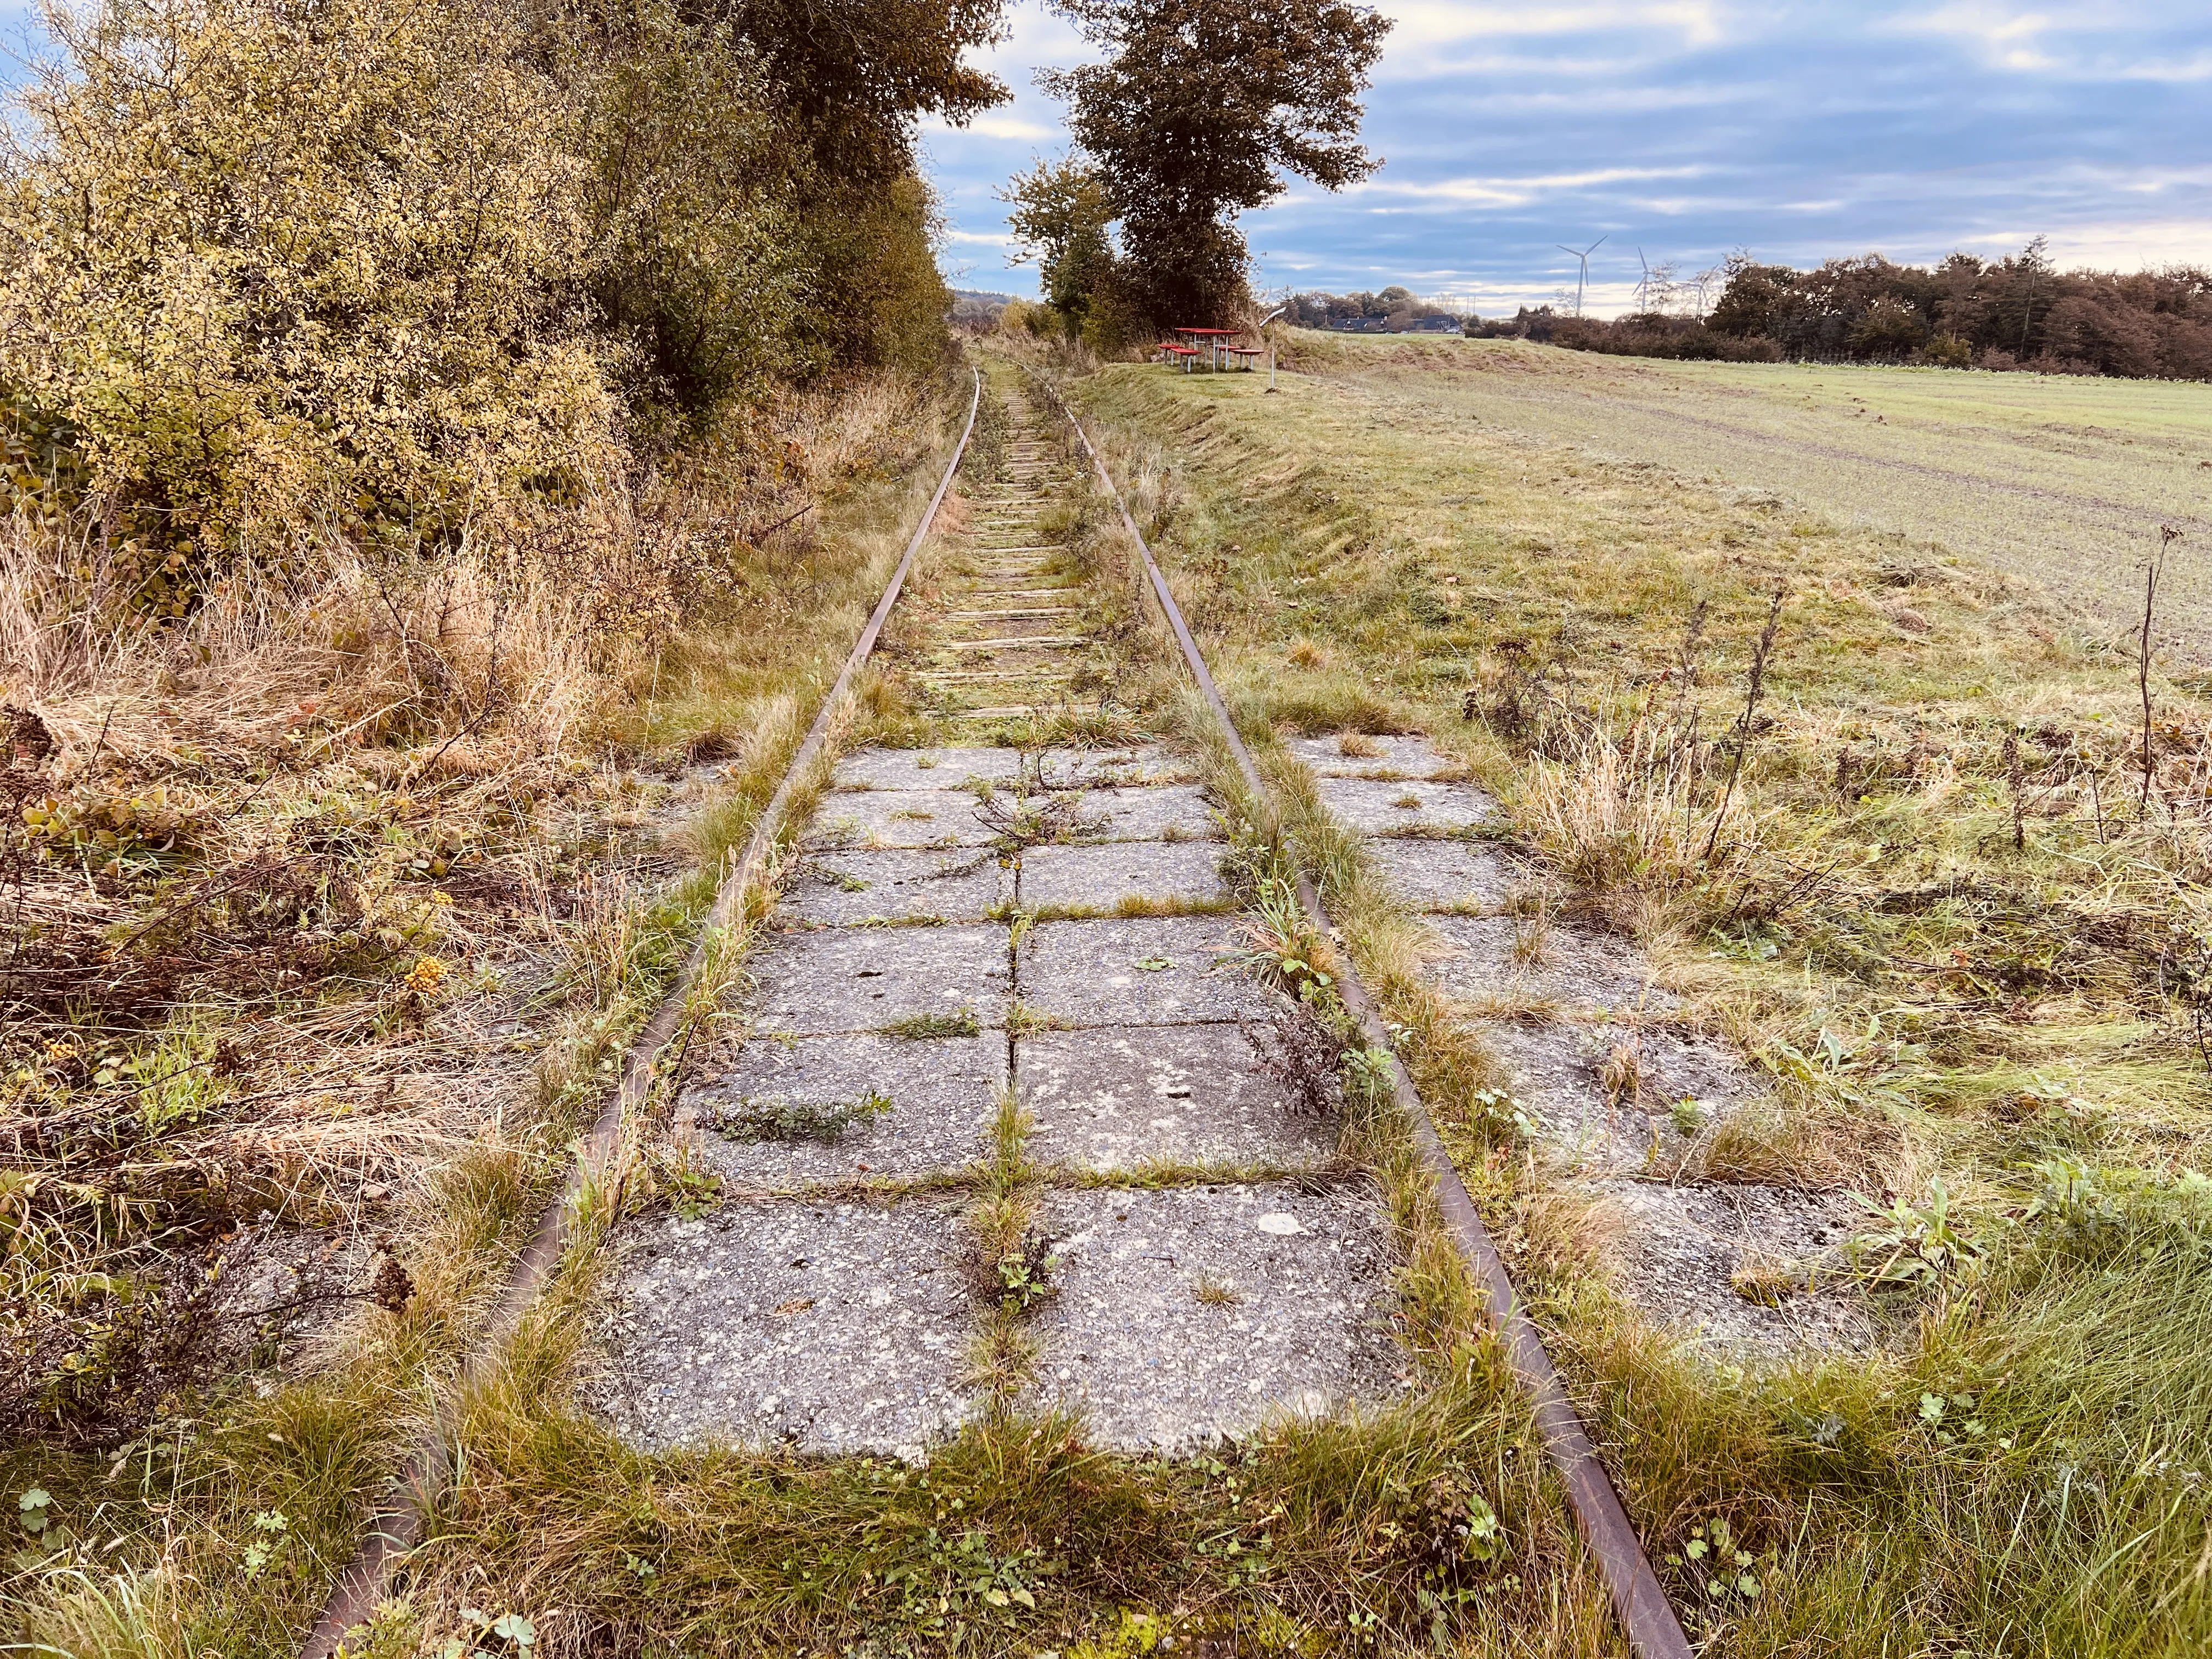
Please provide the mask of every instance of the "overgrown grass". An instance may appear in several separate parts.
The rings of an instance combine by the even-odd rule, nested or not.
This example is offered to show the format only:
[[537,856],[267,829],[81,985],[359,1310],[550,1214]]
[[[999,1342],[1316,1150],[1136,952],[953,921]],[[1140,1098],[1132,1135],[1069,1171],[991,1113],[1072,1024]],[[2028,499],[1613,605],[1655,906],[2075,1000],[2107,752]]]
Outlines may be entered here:
[[[1279,887],[1280,844],[1256,803],[1243,802],[1218,740],[1159,665],[1171,659],[1147,630],[1129,647],[1148,696],[1114,710],[1110,732],[1079,714],[1026,722],[1003,733],[1030,746],[1146,738],[1174,744],[1229,802],[1255,963],[1307,1001],[1285,1032],[1292,1068],[1344,1123],[1340,1159],[1300,1178],[1379,1183],[1403,1256],[1401,1307],[1416,1385],[1402,1401],[1318,1424],[1286,1418],[1218,1456],[1174,1461],[1103,1455],[1087,1445],[1080,1420],[1033,1407],[1034,1316],[1058,1291],[1038,1219],[1047,1190],[1071,1175],[1034,1161],[1019,1101],[1004,1095],[981,1162],[928,1188],[963,1205],[975,1418],[922,1465],[731,1450],[641,1456],[573,1409],[565,1385],[607,1257],[581,1250],[517,1346],[500,1382],[472,1400],[460,1433],[467,1455],[406,1601],[370,1651],[398,1655],[464,1626],[462,1607],[528,1613],[549,1650],[1034,1654],[1046,1650],[1101,1659],[1182,1646],[1282,1654],[1434,1647],[1469,1654],[1618,1652],[1601,1594],[1584,1570],[1522,1407],[1482,1332],[1470,1286],[1370,1060],[1345,1065],[1352,1027],[1315,969],[1330,947],[1304,934]],[[850,738],[947,738],[895,672],[878,683]],[[1254,1179],[1279,1171],[1164,1164],[1129,1173],[1134,1185]],[[1128,551],[1100,543],[1102,578],[1129,592]],[[1030,845],[1049,826],[1037,813],[1009,841]],[[1027,1034],[1045,1018],[1017,1005],[1009,1028]]]
[[[512,1257],[569,1170],[575,1134],[598,1113],[770,793],[936,478],[928,445],[941,428],[911,387],[862,385],[839,411],[810,405],[794,437],[812,447],[823,511],[818,529],[721,550],[736,585],[643,649],[618,619],[560,612],[559,662],[598,655],[602,667],[551,729],[529,698],[479,719],[473,682],[432,682],[395,733],[285,719],[258,707],[240,724],[240,654],[263,653],[285,673],[252,691],[327,709],[365,696],[362,659],[284,656],[289,635],[204,617],[206,668],[181,678],[129,634],[43,657],[31,704],[56,742],[42,771],[119,796],[176,787],[216,830],[149,850],[11,849],[15,879],[33,894],[58,878],[100,895],[111,937],[185,971],[161,983],[151,1028],[138,1005],[12,1008],[9,1052],[46,1056],[14,1078],[4,1183],[13,1420],[0,1468],[7,1492],[46,1491],[54,1528],[8,1541],[26,1547],[6,1615],[31,1639],[87,1644],[101,1620],[160,1626],[147,1650],[288,1654],[460,1358],[474,1348]],[[344,952],[281,953],[264,982],[190,978],[213,945],[234,963],[255,921],[239,899],[288,847],[304,850],[313,884],[277,922],[359,940]],[[495,689],[530,672],[495,605],[459,631]],[[711,1001],[737,971],[744,916],[728,940],[710,941],[695,995]],[[696,793],[669,799],[644,769],[685,769]],[[372,670],[395,650],[404,692],[407,652],[372,635],[358,653]],[[204,733],[232,745],[235,768],[209,768]],[[303,1273],[271,1279],[239,1241]]]
[[[2154,809],[2136,811],[2134,666],[2120,645],[2021,585],[1928,546],[1469,422],[1420,389],[1286,378],[1276,398],[1244,376],[1182,377],[1121,366],[1073,387],[1112,452],[1246,732],[1289,808],[1284,832],[1319,881],[1462,1169],[1544,1313],[1662,1569],[1713,1651],[2179,1655],[2212,1641],[2204,1591],[2203,1270],[2211,1246],[2197,1196],[2212,1109],[2203,1034],[2212,929],[2208,710],[2195,691],[2155,677]],[[1506,803],[1498,831],[1577,921],[1634,936],[1685,1002],[1674,1024],[1735,1042],[1771,1080],[1772,1100],[1721,1132],[1708,1153],[1713,1174],[1878,1194],[1909,1240],[1926,1237],[1941,1181],[1967,1255],[1878,1299],[1885,1335],[1876,1353],[1764,1370],[1715,1364],[1652,1327],[1610,1286],[1602,1244],[1521,1149],[1491,1058],[1418,977],[1423,928],[1383,892],[1273,739],[1276,732],[1425,731]],[[1746,719],[1746,673],[1778,582],[1786,593],[1764,697]],[[1756,1588],[1707,1591],[1717,1519]]]

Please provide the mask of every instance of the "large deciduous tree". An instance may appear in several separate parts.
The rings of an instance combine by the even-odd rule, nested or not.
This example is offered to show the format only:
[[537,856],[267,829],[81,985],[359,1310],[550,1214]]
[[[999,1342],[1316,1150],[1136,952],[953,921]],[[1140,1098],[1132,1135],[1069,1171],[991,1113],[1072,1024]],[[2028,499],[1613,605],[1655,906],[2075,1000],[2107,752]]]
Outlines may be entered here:
[[1070,103],[1072,133],[1094,164],[1106,206],[1121,227],[1122,276],[1134,306],[1164,325],[1219,323],[1247,300],[1247,249],[1236,217],[1279,196],[1289,173],[1334,191],[1370,175],[1381,163],[1358,143],[1362,93],[1390,23],[1370,9],[1332,0],[1054,0],[1105,61],[1041,75],[1043,88]]
[[1016,174],[1001,198],[1013,207],[1007,220],[1016,239],[1015,262],[1036,262],[1046,298],[1071,332],[1080,335],[1101,307],[1109,302],[1118,263],[1109,231],[1113,217],[1097,169],[1073,155],[1053,162],[1040,161],[1028,172]]
[[769,77],[781,91],[785,117],[822,172],[854,183],[881,184],[906,173],[911,166],[910,120],[918,114],[933,113],[957,125],[1009,95],[1002,82],[963,64],[965,52],[999,40],[1004,29],[1004,0],[685,0],[684,9],[726,18],[759,54]]

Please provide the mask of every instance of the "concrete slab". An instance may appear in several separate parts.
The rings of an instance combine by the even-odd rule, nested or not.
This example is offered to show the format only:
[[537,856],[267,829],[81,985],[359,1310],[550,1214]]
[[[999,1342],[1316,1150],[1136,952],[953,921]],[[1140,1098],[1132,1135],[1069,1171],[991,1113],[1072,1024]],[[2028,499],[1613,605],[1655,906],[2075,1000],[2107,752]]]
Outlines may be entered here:
[[1198,769],[1194,763],[1158,745],[1142,744],[1109,749],[1050,750],[1042,755],[1047,779],[1063,785],[1102,787],[1129,787],[1194,781]]
[[[1697,1151],[1701,1138],[1761,1093],[1759,1082],[1741,1059],[1721,1043],[1648,1025],[1631,1027],[1607,1021],[1593,1024],[1483,1023],[1475,1028],[1483,1043],[1505,1065],[1513,1094],[1545,1125],[1547,1142],[1571,1164],[1593,1174],[1671,1173]],[[1603,1074],[1617,1049],[1633,1056],[1637,1081],[1632,1093],[1610,1101]],[[1677,1102],[1693,1100],[1696,1107],[1676,1113]]]
[[1370,838],[1365,848],[1368,858],[1395,891],[1409,903],[1425,909],[1487,909],[1503,905],[1526,878],[1516,862],[1487,844],[1461,840],[1400,836]]
[[908,1020],[970,1015],[984,1027],[1003,1026],[1008,999],[1007,930],[995,924],[827,930],[784,934],[755,959],[752,969],[760,988],[751,1009],[757,1030],[805,1036],[879,1030]]
[[949,618],[941,623],[938,640],[945,645],[964,648],[967,642],[985,641],[1010,643],[1034,641],[1041,644],[1065,645],[1075,642],[1067,636],[1080,632],[1080,617],[1056,615],[1043,617],[1010,616]]
[[1269,995],[1257,980],[1235,963],[1215,965],[1218,957],[1243,947],[1234,921],[1212,917],[1042,922],[1026,931],[1018,952],[1018,982],[1023,1001],[1070,1025],[1156,1024],[1265,1016]]
[[1350,1402],[1383,1400],[1403,1388],[1411,1367],[1390,1334],[1392,1260],[1379,1207],[1372,1194],[1359,1189],[1305,1194],[1285,1184],[1057,1193],[1046,1200],[1042,1224],[1060,1260],[1052,1274],[1059,1293],[1042,1308],[1032,1327],[1040,1340],[1039,1400],[1085,1411],[1092,1444],[1118,1451],[1188,1454],[1255,1431],[1276,1413],[1323,1417]]
[[[977,1037],[907,1039],[873,1035],[839,1035],[786,1042],[757,1038],[725,1060],[710,1059],[677,1106],[678,1125],[693,1129],[701,1161],[736,1186],[771,1187],[866,1176],[905,1177],[963,1167],[983,1155],[1006,1073],[1006,1040],[996,1031]],[[872,1111],[871,1097],[888,1103],[888,1110]]]
[[1269,1068],[1273,1039],[1265,1027],[1211,1024],[1118,1027],[1044,1033],[1016,1041],[1015,1075],[1019,1097],[1034,1121],[1025,1147],[1032,1158],[1095,1170],[1129,1169],[1151,1161],[1319,1164],[1334,1150],[1335,1126],[1316,1116]]
[[1325,807],[1346,827],[1370,835],[1447,835],[1460,832],[1494,814],[1497,804],[1486,793],[1470,784],[1417,780],[1392,781],[1340,776],[1323,776],[1316,779],[1316,787]]
[[1023,906],[1083,908],[1101,915],[1111,915],[1123,901],[1151,900],[1210,902],[1227,900],[1231,891],[1218,871],[1222,843],[1212,842],[1129,842],[1089,845],[1047,845],[1024,848],[1020,856],[1018,896]]
[[1426,738],[1416,735],[1384,736],[1341,732],[1321,737],[1289,738],[1284,746],[1299,761],[1322,776],[1396,776],[1424,778],[1464,770],[1462,763],[1435,749]]
[[808,846],[817,848],[872,847],[981,847],[992,842],[994,833],[977,817],[978,797],[966,791],[944,789],[834,791],[822,798],[805,839]]
[[1615,1179],[1578,1188],[1599,1199],[1618,1291],[1654,1320],[1717,1355],[1779,1358],[1805,1349],[1861,1349],[1874,1341],[1874,1324],[1863,1302],[1844,1287],[1841,1255],[1856,1224],[1848,1199],[1750,1184],[1684,1186]]
[[921,750],[867,749],[855,753],[837,763],[834,776],[838,788],[940,790],[957,788],[971,778],[1004,783],[1018,775],[1022,751],[1006,747],[954,747]]
[[[1553,1001],[1569,1008],[1592,1012],[1637,1009],[1650,1012],[1675,1008],[1680,999],[1648,981],[1648,968],[1632,945],[1553,921],[1539,929],[1535,924],[1507,917],[1442,915],[1431,918],[1431,927],[1455,953],[1430,963],[1426,974],[1445,995],[1464,999],[1510,998]],[[1516,959],[1516,928],[1518,938],[1530,942]]]
[[1116,841],[1216,839],[1222,834],[1214,807],[1197,786],[1166,784],[1146,787],[1088,789],[1080,798],[1084,838]]
[[948,850],[894,848],[877,850],[833,850],[813,854],[787,873],[778,912],[782,918],[821,925],[854,925],[873,920],[931,918],[949,921],[980,921],[1000,900],[1012,898],[1013,878],[992,849]]
[[973,1311],[959,1263],[965,1243],[954,1207],[913,1202],[893,1207],[785,1200],[758,1204],[726,1204],[696,1222],[664,1215],[640,1224],[628,1240],[608,1308],[593,1321],[600,1374],[585,1392],[626,1441],[649,1452],[715,1443],[757,1448],[782,1443],[808,1453],[920,1456],[931,1443],[953,1434],[970,1407],[962,1379]]

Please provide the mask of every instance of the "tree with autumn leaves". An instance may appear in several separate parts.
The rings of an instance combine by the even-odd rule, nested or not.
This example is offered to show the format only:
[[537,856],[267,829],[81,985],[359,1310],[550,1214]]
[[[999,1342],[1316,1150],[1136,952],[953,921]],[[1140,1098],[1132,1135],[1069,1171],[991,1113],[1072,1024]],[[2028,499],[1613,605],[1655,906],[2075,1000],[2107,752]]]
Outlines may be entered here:
[[1103,54],[1103,61],[1040,75],[1043,88],[1067,101],[1077,153],[1017,176],[1006,194],[1021,255],[1040,263],[1049,301],[1070,328],[1106,344],[1142,325],[1218,325],[1249,305],[1249,252],[1237,218],[1281,195],[1292,174],[1335,191],[1370,176],[1381,163],[1358,141],[1363,94],[1390,24],[1372,9],[1334,0],[1057,0],[1057,7]]

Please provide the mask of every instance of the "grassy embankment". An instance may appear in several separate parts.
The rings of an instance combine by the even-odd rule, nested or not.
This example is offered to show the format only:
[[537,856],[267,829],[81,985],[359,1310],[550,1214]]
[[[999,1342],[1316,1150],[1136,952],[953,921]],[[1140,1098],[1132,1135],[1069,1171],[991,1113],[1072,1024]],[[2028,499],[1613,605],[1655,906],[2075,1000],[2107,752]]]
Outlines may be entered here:
[[[2144,810],[2136,666],[2122,643],[2021,582],[1920,540],[1468,419],[1481,374],[1390,380],[1378,371],[1335,378],[1193,377],[1121,365],[1071,387],[1107,434],[1246,732],[1425,729],[1505,802],[1509,838],[1562,883],[1564,914],[1640,939],[1684,1001],[1678,1024],[1729,1038],[1769,1075],[1773,1099],[1711,1139],[1698,1173],[1881,1195],[1866,1271],[1894,1259],[1903,1280],[1869,1289],[1887,1330],[1880,1353],[1762,1371],[1704,1363],[1646,1327],[1610,1289],[1602,1224],[1572,1212],[1479,1093],[1497,1074],[1459,1019],[1419,983],[1419,927],[1362,875],[1357,849],[1304,809],[1297,827],[1365,969],[1389,998],[1426,1097],[1556,1335],[1648,1540],[1679,1553],[1694,1525],[1723,1518],[1754,1562],[1755,1597],[1731,1590],[1689,1614],[1720,1652],[2182,1654],[2212,1641],[2203,1486],[2212,1450],[2212,1212],[2202,1172],[2211,1129],[2211,750],[2203,688],[2151,673],[2156,776]],[[1784,604],[1762,701],[1744,722],[1747,664],[1778,588]],[[1705,842],[1740,748],[1742,775],[1711,855]],[[2202,390],[2097,386],[2109,406]]]
[[[787,460],[764,497],[757,469],[702,454],[690,477],[579,512],[568,568],[587,590],[665,600],[678,571],[691,586],[643,617],[612,612],[536,576],[456,556],[398,592],[353,565],[310,596],[254,592],[249,571],[173,636],[51,620],[27,549],[14,561],[15,704],[38,720],[37,746],[19,716],[14,782],[39,813],[9,868],[19,908],[9,1034],[15,1073],[0,1176],[9,1306],[5,1491],[22,1497],[6,1633],[76,1653],[288,1654],[355,1540],[363,1511],[479,1334],[479,1321],[696,930],[726,848],[742,843],[936,481],[951,405],[890,377],[787,407]],[[663,781],[690,763],[712,810],[668,803]],[[818,504],[819,519],[760,538],[796,495]]]
[[1284,359],[1327,379],[1349,380],[1385,404],[1402,404],[1726,485],[1776,494],[1840,525],[1900,532],[2032,580],[2082,608],[2100,631],[2114,632],[2141,616],[2139,562],[2161,522],[2185,532],[2197,556],[2179,562],[2167,587],[2170,647],[2201,672],[2212,667],[2212,387],[2195,384],[1822,364],[1730,365],[1611,357],[1511,341],[1363,337],[1302,332],[1288,337]]

